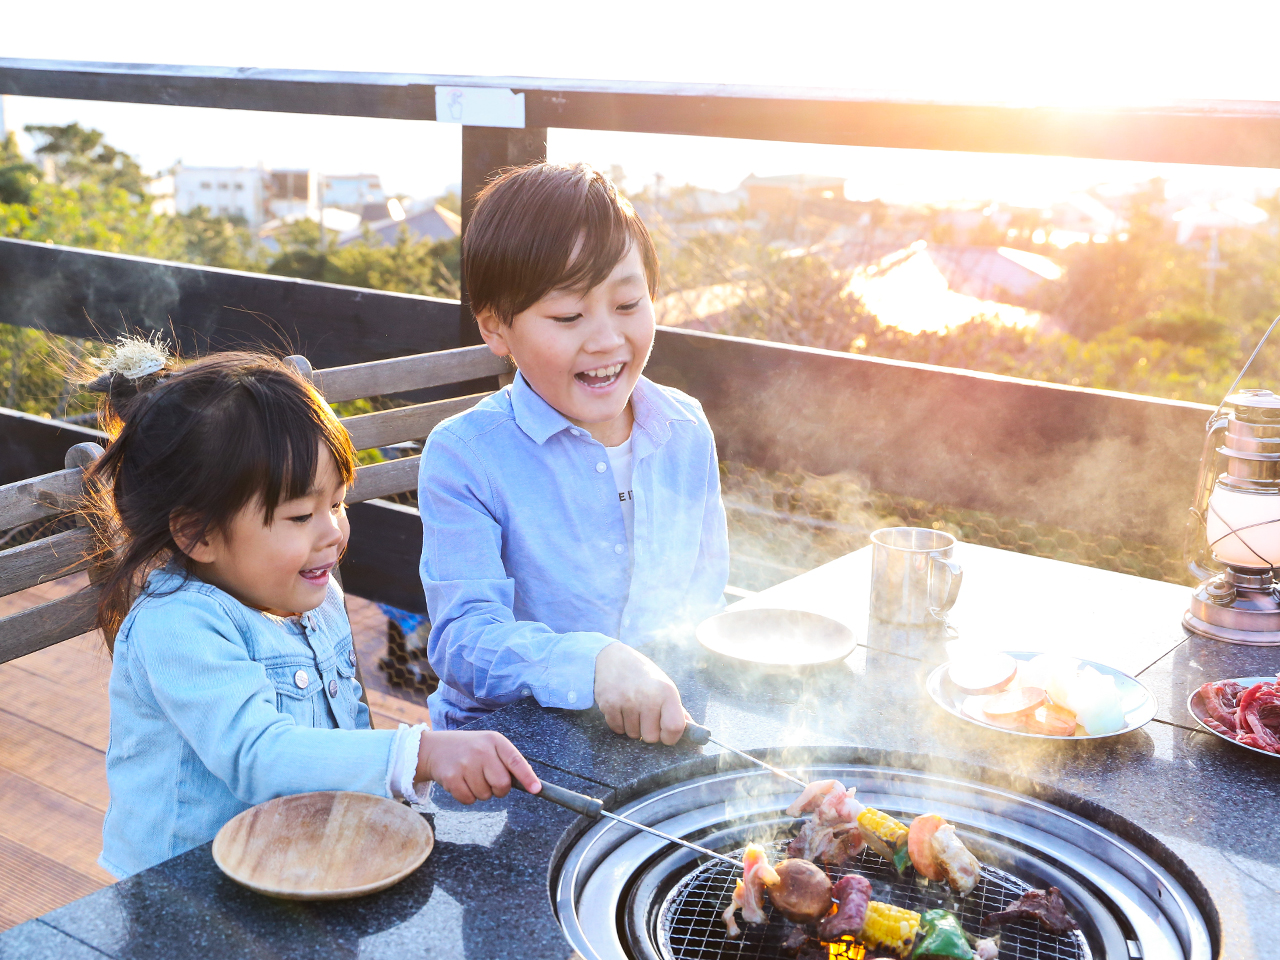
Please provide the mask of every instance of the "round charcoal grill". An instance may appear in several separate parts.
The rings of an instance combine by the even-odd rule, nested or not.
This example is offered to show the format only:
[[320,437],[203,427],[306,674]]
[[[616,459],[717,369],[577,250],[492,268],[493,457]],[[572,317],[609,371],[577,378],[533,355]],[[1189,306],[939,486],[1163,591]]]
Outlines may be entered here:
[[[963,841],[985,866],[979,886],[968,898],[954,899],[943,885],[918,883],[912,869],[902,879],[870,848],[844,869],[864,875],[872,884],[872,898],[918,911],[939,907],[955,912],[968,932],[982,933],[981,920],[1032,888],[1058,887],[1081,930],[1065,937],[1047,934],[1034,921],[1003,925],[999,958],[1210,960],[1212,949],[1207,927],[1194,901],[1157,859],[1163,850],[1145,851],[1086,820],[1041,801],[978,784],[913,771],[854,764],[820,764],[797,771],[805,780],[836,778],[857,789],[857,800],[907,821],[922,813],[938,813],[956,826]],[[787,957],[781,945],[792,927],[780,916],[761,926],[741,923],[743,938],[729,941],[721,918],[737,880],[733,867],[604,819],[567,845],[552,872],[552,896],[561,926],[572,946],[588,960],[743,960]],[[748,842],[765,843],[776,861],[800,823],[783,812],[796,795],[794,786],[763,771],[735,770],[683,781],[632,801],[616,812],[714,850],[739,855]],[[800,957],[825,955],[829,948],[811,937]],[[854,960],[862,954],[854,947],[844,954]]]
[[[657,912],[657,937],[664,960],[706,960],[729,957],[751,960],[781,956],[783,943],[794,926],[777,915],[766,901],[767,925],[738,924],[745,931],[741,941],[727,940],[721,914],[731,897],[740,872],[718,860],[699,866],[672,889]],[[832,881],[851,873],[860,874],[872,883],[873,899],[921,912],[938,906],[955,913],[965,930],[980,932],[985,915],[995,912],[1030,889],[1030,885],[1001,870],[985,865],[979,883],[968,897],[959,900],[947,895],[940,885],[921,885],[899,876],[889,863],[868,847],[841,869],[825,868]],[[1093,955],[1082,932],[1053,936],[1033,924],[1022,922],[1003,926],[999,956],[1008,960],[1091,960]],[[785,856],[786,839],[769,845],[770,859],[775,862]],[[814,936],[804,946],[820,950],[823,944]]]

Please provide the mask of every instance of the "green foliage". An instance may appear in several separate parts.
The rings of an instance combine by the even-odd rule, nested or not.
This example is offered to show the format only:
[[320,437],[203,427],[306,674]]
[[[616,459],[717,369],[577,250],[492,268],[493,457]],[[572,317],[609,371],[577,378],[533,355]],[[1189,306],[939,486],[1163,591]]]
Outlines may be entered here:
[[37,156],[53,160],[55,182],[73,187],[86,181],[96,183],[105,190],[121,189],[138,198],[144,197],[147,180],[139,165],[133,157],[103,142],[103,132],[84,128],[77,123],[62,126],[27,125],[26,132],[44,141],[35,148]]
[[95,342],[52,336],[36,330],[0,323],[0,405],[32,414],[62,417],[90,411],[96,407],[96,398],[79,390],[78,386],[66,374],[80,368],[90,358],[101,355],[105,350],[103,345]]
[[15,133],[10,132],[0,144],[0,204],[27,203],[40,181],[39,169],[35,165],[25,161],[18,150]]
[[[12,134],[0,143],[0,236],[254,272],[269,272],[376,289],[457,298],[461,241],[413,242],[403,229],[394,244],[385,245],[373,234],[345,247],[320,249],[319,227],[308,220],[292,225],[280,233],[281,249],[272,258],[242,219],[214,216],[203,207],[179,216],[156,215],[146,195],[146,179],[135,159],[103,141],[103,133],[76,125],[34,126],[26,128],[39,142],[36,152],[52,174],[45,180],[40,167],[23,159]],[[66,376],[86,356],[103,349],[100,345],[53,336],[37,330],[0,325],[0,402],[32,413],[57,414],[93,409],[92,400],[79,395]],[[377,451],[362,456],[377,459]]]
[[138,201],[123,188],[106,186],[93,181],[83,181],[74,187],[44,182],[35,186],[26,202],[0,204],[0,235],[41,242],[55,243],[110,252],[164,258],[174,253],[173,232],[153,217],[148,206]]
[[[782,252],[750,234],[698,236],[679,245],[659,236],[664,292],[719,285],[735,289],[737,302],[714,320],[713,328],[725,333],[1058,383],[1217,404],[1270,321],[1280,310],[1280,232],[1267,228],[1223,234],[1219,250],[1228,268],[1219,272],[1212,304],[1204,280],[1205,249],[1179,245],[1155,211],[1164,191],[1157,181],[1134,197],[1127,212],[1130,236],[1122,242],[1076,244],[1060,254],[1065,276],[1045,292],[1041,306],[1051,317],[1041,328],[1015,328],[981,317],[948,331],[911,334],[881,324],[846,287],[849,272],[836,269],[821,252]],[[1262,354],[1249,382],[1273,384],[1280,378],[1280,348]],[[1259,204],[1280,224],[1280,195]],[[1019,246],[1031,246],[1029,235],[1038,222],[1019,223]]]
[[1066,269],[1063,281],[1047,295],[1044,306],[1061,328],[1079,337],[1089,339],[1126,322],[1167,309],[1180,309],[1188,299],[1204,298],[1194,250],[1175,243],[1170,230],[1152,209],[1163,200],[1163,182],[1154,180],[1130,201],[1128,239],[1122,242],[1074,244],[1060,255]]
[[215,216],[205,207],[198,206],[186,214],[181,214],[157,224],[157,228],[169,231],[169,259],[185,262],[253,272],[263,272],[265,258],[243,218]]
[[327,246],[321,250],[319,226],[311,221],[298,221],[281,232],[281,252],[266,269],[267,273],[346,285],[430,296],[455,298],[459,297],[460,240],[456,238],[435,243],[411,240],[407,228],[401,227],[394,244],[386,246],[376,234],[367,230],[361,239],[341,247]]

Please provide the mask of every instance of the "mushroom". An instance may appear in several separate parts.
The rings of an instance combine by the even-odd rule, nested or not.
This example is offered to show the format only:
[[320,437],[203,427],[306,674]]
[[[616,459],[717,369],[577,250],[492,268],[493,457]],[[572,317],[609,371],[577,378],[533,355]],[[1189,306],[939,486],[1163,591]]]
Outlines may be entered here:
[[789,920],[798,923],[816,922],[828,914],[832,906],[832,884],[823,870],[810,861],[792,857],[776,864],[777,882],[765,885],[774,907]]

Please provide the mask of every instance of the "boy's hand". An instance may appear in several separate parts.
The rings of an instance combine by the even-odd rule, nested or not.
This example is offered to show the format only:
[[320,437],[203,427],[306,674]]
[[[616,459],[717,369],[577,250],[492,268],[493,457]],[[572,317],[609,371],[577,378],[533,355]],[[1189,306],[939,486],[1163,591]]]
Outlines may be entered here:
[[612,731],[651,743],[660,741],[671,746],[679,741],[684,731],[687,715],[683,708],[677,688],[659,667],[641,653],[620,642],[614,642],[599,652],[596,661],[594,692],[595,700]]
[[513,776],[533,795],[541,789],[540,781],[526,760],[506,737],[491,731],[427,731],[421,735],[415,780],[433,780],[442,785],[455,799],[464,804],[506,795],[511,788]]

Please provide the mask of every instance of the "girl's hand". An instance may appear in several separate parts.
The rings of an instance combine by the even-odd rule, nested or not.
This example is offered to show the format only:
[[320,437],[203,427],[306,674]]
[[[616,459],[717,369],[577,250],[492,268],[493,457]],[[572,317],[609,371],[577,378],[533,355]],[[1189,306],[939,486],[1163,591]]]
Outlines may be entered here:
[[541,789],[540,781],[526,760],[507,738],[495,732],[485,731],[426,731],[421,736],[415,781],[433,780],[440,784],[459,802],[470,805],[474,801],[506,796],[511,788],[513,776],[532,794]]

